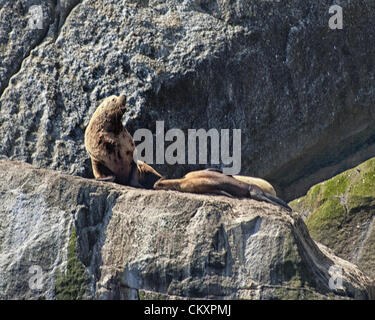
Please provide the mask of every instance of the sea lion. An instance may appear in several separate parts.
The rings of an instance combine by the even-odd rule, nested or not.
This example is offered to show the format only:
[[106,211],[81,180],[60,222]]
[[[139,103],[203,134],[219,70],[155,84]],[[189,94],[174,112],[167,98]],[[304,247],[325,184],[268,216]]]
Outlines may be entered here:
[[95,179],[107,181],[114,181],[123,184],[128,184],[133,158],[133,154],[135,147],[132,137],[122,125],[121,119],[126,109],[126,96],[109,96],[99,106],[94,113],[85,132],[85,147],[91,158],[93,172]]
[[260,178],[253,177],[240,175],[233,175],[233,179],[234,178],[238,180],[244,182],[248,184],[256,185],[257,186],[265,192],[270,194],[276,197],[277,195],[275,190],[271,184],[265,180]]
[[130,186],[149,189],[153,189],[155,183],[163,177],[154,169],[149,165],[139,160],[138,160],[136,164],[133,160],[132,165],[132,169],[130,177],[129,184]]
[[284,201],[262,190],[259,186],[241,181],[233,177],[214,170],[197,170],[199,171],[194,171],[187,174],[181,179],[161,179],[154,184],[154,189],[159,190],[174,190],[182,192],[200,193],[202,194],[207,193],[212,194],[225,195],[231,197],[249,198],[260,201],[266,201],[266,202],[281,206],[289,211],[293,211]]
[[[231,176],[237,180],[244,182],[248,184],[255,185],[257,186],[265,192],[277,197],[276,191],[275,190],[273,186],[267,181],[263,179],[249,176],[237,175],[233,175]],[[220,169],[216,168],[208,168],[204,170],[219,172],[222,173],[224,172]]]
[[134,162],[133,153],[135,149],[135,145],[132,137],[122,125],[121,119],[126,109],[126,96],[109,96],[99,106],[94,113],[85,132],[85,147],[91,158],[93,172],[95,179],[102,181],[108,181],[136,187],[152,188],[154,183],[162,177],[158,172],[148,165],[141,161]]

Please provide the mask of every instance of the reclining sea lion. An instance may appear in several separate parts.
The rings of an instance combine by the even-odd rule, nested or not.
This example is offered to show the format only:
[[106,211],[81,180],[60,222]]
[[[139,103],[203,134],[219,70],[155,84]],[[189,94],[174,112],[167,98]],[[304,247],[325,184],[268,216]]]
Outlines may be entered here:
[[182,192],[187,192],[205,194],[212,194],[225,195],[231,197],[249,198],[260,201],[264,201],[270,203],[281,206],[289,211],[293,211],[284,201],[265,191],[260,187],[254,184],[249,184],[215,170],[205,169],[207,170],[201,170],[190,172],[180,179],[161,179],[154,184],[154,189],[159,190],[174,190]]

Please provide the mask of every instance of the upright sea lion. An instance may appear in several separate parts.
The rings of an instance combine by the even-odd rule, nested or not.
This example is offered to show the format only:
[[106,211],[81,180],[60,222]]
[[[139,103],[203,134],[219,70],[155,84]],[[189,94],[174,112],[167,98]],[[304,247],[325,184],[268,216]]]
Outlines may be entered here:
[[264,191],[258,186],[253,184],[249,184],[217,171],[211,170],[197,170],[199,171],[194,171],[187,174],[181,179],[162,179],[155,183],[154,189],[159,190],[161,189],[166,190],[174,190],[182,192],[188,192],[205,194],[204,193],[223,195],[234,197],[245,197],[278,205],[283,207],[290,211],[292,210],[284,201]]
[[131,136],[122,124],[121,119],[126,109],[126,96],[110,96],[101,103],[94,113],[85,132],[85,146],[91,158],[93,172],[95,178],[101,180],[114,181],[123,184],[128,184],[135,146]]
[[95,179],[103,181],[111,181],[126,185],[131,185],[137,187],[152,188],[154,183],[162,176],[148,165],[140,161],[134,162],[133,153],[135,149],[135,145],[133,139],[126,129],[122,124],[121,119],[126,109],[126,96],[110,96],[101,103],[94,113],[85,132],[85,146],[91,158],[93,172]]

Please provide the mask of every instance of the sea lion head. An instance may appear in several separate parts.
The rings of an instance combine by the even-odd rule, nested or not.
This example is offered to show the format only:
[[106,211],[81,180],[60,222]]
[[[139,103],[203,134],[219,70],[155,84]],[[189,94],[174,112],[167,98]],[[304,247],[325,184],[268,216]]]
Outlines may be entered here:
[[119,96],[113,95],[108,97],[102,101],[97,109],[94,114],[91,121],[93,122],[92,126],[96,126],[95,130],[99,129],[103,129],[108,132],[113,132],[117,135],[123,130],[123,126],[121,121],[122,117],[126,110],[126,98],[123,94]]
[[122,95],[118,96],[112,95],[104,100],[103,103],[103,109],[105,109],[106,110],[108,115],[112,115],[120,116],[120,117],[125,113],[126,109],[126,96]]

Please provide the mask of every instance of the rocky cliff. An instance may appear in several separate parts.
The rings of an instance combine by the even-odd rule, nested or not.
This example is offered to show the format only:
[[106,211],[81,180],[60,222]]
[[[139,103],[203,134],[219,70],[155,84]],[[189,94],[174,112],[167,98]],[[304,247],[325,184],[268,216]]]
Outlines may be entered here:
[[172,191],[156,191],[142,190],[65,175],[19,162],[0,161],[0,202],[0,299],[95,299],[200,298],[282,299],[362,299],[373,298],[373,289],[368,278],[354,265],[333,255],[327,248],[311,239],[304,223],[299,216],[269,204],[247,199],[231,199],[227,197],[185,194]]
[[[0,154],[4,157],[28,162],[43,167],[85,177],[91,177],[89,160],[82,143],[84,130],[99,101],[111,94],[127,94],[129,110],[123,120],[131,132],[139,128],[155,129],[155,120],[165,121],[165,129],[178,128],[185,132],[189,129],[242,129],[242,162],[241,173],[266,178],[275,185],[280,196],[287,200],[303,195],[311,186],[365,160],[374,154],[374,43],[375,29],[370,27],[375,15],[374,1],[340,1],[344,15],[343,30],[331,30],[328,26],[332,1],[313,2],[305,0],[268,1],[176,0],[155,1],[35,0],[0,1],[0,46],[1,50],[0,81]],[[198,165],[162,166],[156,168],[170,176],[180,176],[188,170],[197,169]],[[30,7],[39,5],[43,14],[39,21]]]
[[[84,131],[92,114],[102,99],[112,94],[128,96],[127,111],[122,121],[132,134],[139,127],[155,131],[156,121],[164,121],[165,129],[177,128],[186,133],[188,129],[241,129],[241,173],[265,178],[274,184],[280,197],[289,200],[305,194],[310,187],[371,157],[375,151],[374,101],[375,29],[371,27],[375,12],[374,1],[339,1],[344,13],[343,30],[331,30],[328,26],[330,1],[287,0],[283,1],[165,0],[13,0],[0,0],[0,157],[5,160],[0,162],[0,298],[24,299],[111,298],[254,298],[258,299],[369,298],[374,296],[368,276],[373,276],[372,249],[373,243],[372,194],[359,186],[358,193],[370,211],[360,205],[347,211],[348,192],[338,193],[339,201],[320,188],[321,204],[335,210],[322,217],[311,209],[298,208],[310,216],[306,221],[314,238],[331,247],[336,254],[372,271],[366,276],[354,265],[338,257],[323,245],[312,240],[301,217],[296,212],[290,215],[278,208],[254,201],[141,190],[92,181],[90,161],[83,144]],[[168,177],[179,176],[201,165],[152,165]],[[360,231],[354,243],[365,246],[361,250],[348,246],[355,231]]]
[[316,185],[310,189],[306,196],[297,199],[290,203],[293,208],[301,214],[306,223],[312,238],[326,245],[330,248],[339,256],[358,265],[361,270],[370,276],[375,280],[375,230],[374,217],[375,195],[375,157],[360,165],[344,172],[328,180]]

